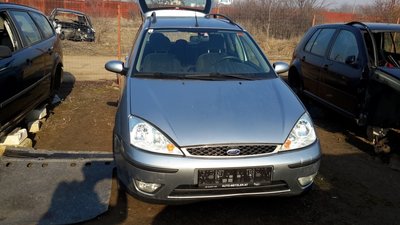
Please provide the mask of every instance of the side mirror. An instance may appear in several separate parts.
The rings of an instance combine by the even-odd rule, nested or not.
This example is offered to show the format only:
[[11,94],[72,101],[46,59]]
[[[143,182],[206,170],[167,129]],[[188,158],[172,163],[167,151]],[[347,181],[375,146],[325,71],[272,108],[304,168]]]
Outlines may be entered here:
[[114,61],[110,61],[105,64],[105,69],[111,72],[117,73],[122,75],[126,75],[127,71],[125,67],[124,68],[124,63],[122,61],[112,60]]
[[12,56],[12,52],[10,48],[7,46],[0,45],[0,58],[7,58]]
[[354,65],[352,66],[356,65],[356,56],[352,55],[350,56],[349,56],[345,59],[345,63],[349,65]]
[[286,72],[289,71],[289,65],[287,63],[283,62],[275,62],[273,65],[273,67],[275,71],[277,74],[281,74]]

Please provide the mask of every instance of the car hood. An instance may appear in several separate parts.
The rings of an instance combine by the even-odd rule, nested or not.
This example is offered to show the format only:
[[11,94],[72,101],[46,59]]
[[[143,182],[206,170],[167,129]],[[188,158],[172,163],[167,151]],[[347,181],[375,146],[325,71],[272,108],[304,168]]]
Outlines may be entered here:
[[268,143],[280,144],[284,142],[297,121],[305,111],[304,107],[283,81],[279,78],[265,80],[245,81],[209,81],[187,80],[166,80],[131,78],[129,84],[130,97],[130,106],[131,114],[139,117],[152,124],[168,136],[177,144],[182,147],[198,145],[225,144]]

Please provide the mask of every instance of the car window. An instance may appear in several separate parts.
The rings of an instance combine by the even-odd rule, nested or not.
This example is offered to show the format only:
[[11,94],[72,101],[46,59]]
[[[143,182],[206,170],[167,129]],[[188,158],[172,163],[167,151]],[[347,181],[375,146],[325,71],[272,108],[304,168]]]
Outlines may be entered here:
[[398,54],[400,51],[400,32],[387,32],[383,33],[383,43],[385,52],[390,53]]
[[0,45],[9,47],[12,52],[17,51],[19,48],[19,44],[16,38],[16,36],[11,28],[11,26],[10,21],[8,17],[4,12],[0,12]]
[[321,30],[318,34],[318,35],[312,45],[310,51],[312,53],[320,56],[324,56],[326,52],[327,48],[332,37],[335,32],[335,29],[321,29]]
[[13,17],[21,33],[22,38],[23,38],[26,45],[30,46],[35,43],[40,41],[41,40],[41,36],[39,31],[34,22],[27,12],[17,11],[10,11],[10,13]]
[[261,56],[259,55],[259,51],[256,49],[254,49],[254,45],[250,45],[246,40],[242,40],[244,39],[242,35],[241,37],[241,42],[243,43],[243,47],[245,54],[245,60],[249,61],[250,62],[255,65],[260,66],[261,66],[260,61],[258,60]]
[[42,32],[46,40],[47,39],[51,37],[54,35],[54,31],[52,27],[49,22],[44,16],[37,13],[31,12],[30,14],[35,21],[38,25]]
[[190,0],[170,1],[161,1],[149,0],[145,0],[146,3],[149,8],[149,9],[161,7],[191,7],[195,8],[202,9],[202,7],[205,7],[207,1],[205,0]]
[[347,58],[353,56],[357,60],[359,53],[359,51],[356,38],[352,32],[345,30],[341,30],[334,43],[331,51],[329,57],[329,59],[339,62],[345,63]]
[[311,52],[311,49],[318,35],[321,30],[322,29],[318,29],[312,36],[306,45],[304,50],[308,52]]
[[150,29],[146,34],[142,42],[135,66],[136,72],[151,73],[200,74],[198,73],[207,74],[215,73],[222,74],[246,74],[250,76],[258,76],[265,77],[267,73],[273,71],[265,59],[262,53],[247,33],[240,31],[184,29],[180,30],[168,29],[158,30]]

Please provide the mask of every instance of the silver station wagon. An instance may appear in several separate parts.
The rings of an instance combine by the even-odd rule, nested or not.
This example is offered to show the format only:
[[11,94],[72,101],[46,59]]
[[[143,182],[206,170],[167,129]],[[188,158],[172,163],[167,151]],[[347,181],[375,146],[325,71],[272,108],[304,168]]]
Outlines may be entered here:
[[139,0],[143,16],[143,20],[127,62],[111,61],[105,65],[107,70],[124,75],[126,80],[116,115],[113,142],[113,148],[119,181],[130,194],[144,201],[156,203],[172,204],[219,198],[246,196],[297,195],[309,190],[319,169],[321,153],[320,147],[311,118],[302,103],[277,74],[288,71],[288,64],[278,62],[272,66],[250,35],[240,26],[225,16],[208,13],[212,7],[212,0],[182,1],[182,5],[156,4],[149,0]]

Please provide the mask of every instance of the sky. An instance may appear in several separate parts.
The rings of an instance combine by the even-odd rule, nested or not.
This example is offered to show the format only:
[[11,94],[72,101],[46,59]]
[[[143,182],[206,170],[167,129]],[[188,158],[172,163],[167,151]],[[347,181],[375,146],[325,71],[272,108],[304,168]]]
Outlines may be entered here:
[[369,4],[374,2],[374,0],[325,0],[326,3],[329,4],[330,7],[334,8],[341,5],[342,4],[346,3],[349,4],[353,4],[360,5]]

